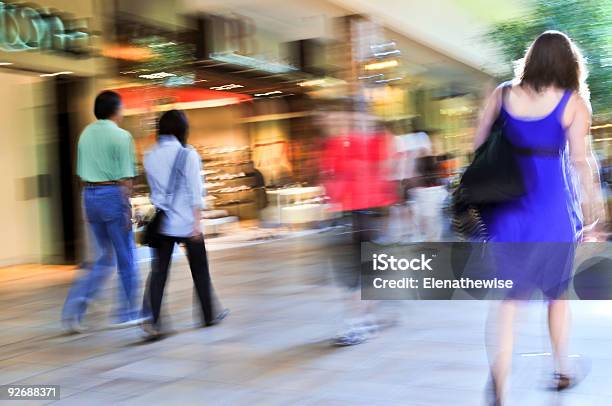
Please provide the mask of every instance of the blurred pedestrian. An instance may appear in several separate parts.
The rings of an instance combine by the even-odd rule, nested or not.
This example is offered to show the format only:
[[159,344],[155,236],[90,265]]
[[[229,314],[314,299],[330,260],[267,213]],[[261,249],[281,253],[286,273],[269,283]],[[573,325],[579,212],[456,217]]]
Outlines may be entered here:
[[412,189],[412,195],[414,200],[415,216],[415,236],[413,241],[423,241],[427,242],[440,241],[444,229],[443,212],[444,202],[448,196],[448,192],[446,186],[442,182],[440,167],[435,156],[428,156],[417,159],[417,171],[420,175],[416,187]]
[[162,300],[173,251],[176,244],[184,244],[190,268],[203,316],[202,326],[210,326],[218,323],[229,314],[227,309],[219,311],[215,305],[204,240],[200,224],[201,217],[200,212],[203,205],[203,187],[201,173],[201,159],[196,150],[186,144],[189,128],[187,119],[183,111],[171,110],[162,115],[158,124],[158,137],[156,145],[145,154],[144,161],[145,172],[151,191],[151,202],[162,214],[158,243],[154,250],[155,258],[153,262],[148,291],[152,317],[142,325],[148,339],[161,338],[164,332],[160,317]]
[[66,300],[62,316],[65,329],[76,332],[84,330],[82,323],[88,305],[96,296],[116,262],[121,284],[119,307],[116,317],[115,327],[127,327],[137,323],[135,296],[138,285],[138,279],[134,259],[131,211],[129,200],[132,187],[132,178],[136,177],[135,152],[134,143],[131,134],[118,126],[123,117],[121,97],[116,93],[111,91],[104,91],[95,98],[94,113],[97,120],[86,127],[79,138],[77,156],[77,174],[80,178],[83,186],[83,203],[86,221],[95,241],[97,258],[95,262],[84,276],[76,281]]
[[[507,294],[498,311],[495,344],[491,346],[492,404],[501,405],[512,356],[513,327],[518,301],[529,298],[534,290],[540,290],[548,300],[549,328],[555,364],[554,389],[564,390],[577,382],[567,363],[567,344],[569,324],[569,309],[565,294],[571,277],[576,243],[582,238],[583,231],[603,218],[603,207],[596,164],[591,150],[589,135],[591,113],[585,81],[586,75],[582,56],[576,46],[565,34],[555,31],[547,31],[539,36],[529,48],[513,82],[504,84],[495,90],[489,100],[477,130],[475,139],[476,147],[484,143],[498,114],[504,122],[503,134],[511,144],[527,190],[521,198],[487,207],[481,214],[489,232],[498,278],[513,280],[513,288]],[[575,170],[582,190],[577,194],[573,180]]]
[[[404,131],[395,137],[396,150],[396,154],[394,158],[396,170],[395,177],[398,181],[399,187],[399,204],[391,211],[392,215],[391,225],[400,229],[398,241],[401,243],[409,243],[419,239],[418,220],[418,216],[414,192],[414,188],[420,185],[421,178],[417,164],[421,158],[432,154],[432,145],[429,137],[425,131],[419,130],[411,132],[406,127]],[[394,241],[386,241],[384,238],[375,242],[380,243],[386,243]]]
[[360,300],[361,269],[363,265],[361,261],[361,243],[370,243],[384,231],[389,206],[397,201],[396,188],[389,175],[392,152],[390,135],[378,124],[374,116],[361,109],[355,111],[337,113],[332,118],[330,135],[324,144],[321,161],[325,188],[334,208],[350,214],[352,226],[351,239],[339,235],[339,243],[332,251],[334,273],[345,294],[343,304],[345,309],[341,329],[336,335],[333,341],[334,345],[345,346],[361,344],[377,333],[383,324],[387,324],[374,310],[374,303]]

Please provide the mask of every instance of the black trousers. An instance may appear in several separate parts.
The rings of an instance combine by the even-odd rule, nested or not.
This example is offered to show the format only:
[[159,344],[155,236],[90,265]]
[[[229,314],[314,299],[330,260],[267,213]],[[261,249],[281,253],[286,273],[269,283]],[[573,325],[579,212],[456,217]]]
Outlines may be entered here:
[[212,283],[209,271],[206,251],[203,236],[197,239],[166,236],[162,236],[159,246],[155,251],[156,257],[152,264],[152,272],[150,276],[149,289],[149,298],[152,316],[152,320],[155,325],[160,325],[160,315],[162,299],[173,252],[175,244],[180,243],[184,244],[195,288],[201,307],[204,323],[208,323],[214,320]]

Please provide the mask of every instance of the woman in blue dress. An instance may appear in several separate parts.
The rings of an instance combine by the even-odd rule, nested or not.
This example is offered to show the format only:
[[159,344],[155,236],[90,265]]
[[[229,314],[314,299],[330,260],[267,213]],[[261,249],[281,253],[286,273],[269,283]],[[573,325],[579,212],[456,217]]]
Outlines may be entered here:
[[483,211],[482,215],[490,235],[498,277],[513,280],[514,286],[500,306],[497,316],[495,350],[491,357],[493,404],[501,404],[512,357],[514,318],[519,300],[528,298],[537,289],[548,299],[549,328],[556,369],[554,387],[561,391],[576,382],[565,364],[569,319],[569,310],[565,295],[571,276],[576,244],[592,226],[603,219],[603,202],[599,185],[598,169],[591,150],[589,134],[591,115],[588,93],[585,82],[586,72],[580,51],[565,34],[555,31],[547,31],[539,36],[531,45],[517,71],[516,79],[497,88],[490,97],[478,127],[475,139],[476,148],[485,141],[494,121],[499,116],[504,123],[504,134],[512,145],[527,188],[525,195],[517,200],[496,205]]

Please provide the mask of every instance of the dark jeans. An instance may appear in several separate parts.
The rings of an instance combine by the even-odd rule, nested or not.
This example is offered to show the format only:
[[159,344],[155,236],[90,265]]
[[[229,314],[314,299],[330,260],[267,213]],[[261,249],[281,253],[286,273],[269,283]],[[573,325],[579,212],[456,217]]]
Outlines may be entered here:
[[160,315],[162,299],[174,247],[176,243],[180,243],[184,244],[190,268],[196,291],[201,307],[204,323],[212,322],[214,318],[212,286],[203,236],[198,239],[166,236],[162,236],[159,247],[155,250],[156,257],[153,262],[149,288],[149,298],[151,307],[153,324],[160,326]]
[[332,251],[332,260],[335,279],[341,286],[353,291],[361,288],[361,276],[363,267],[371,267],[371,263],[361,262],[361,247],[362,243],[369,243],[374,238],[380,227],[379,219],[385,214],[385,209],[377,208],[357,210],[351,212],[352,230],[351,238],[341,238],[335,243],[338,244]]

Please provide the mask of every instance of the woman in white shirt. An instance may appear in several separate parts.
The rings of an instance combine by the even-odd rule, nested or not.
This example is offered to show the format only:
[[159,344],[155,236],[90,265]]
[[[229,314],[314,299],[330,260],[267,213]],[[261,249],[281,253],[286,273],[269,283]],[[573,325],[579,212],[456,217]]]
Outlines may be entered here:
[[418,182],[418,186],[412,189],[411,193],[415,203],[417,234],[415,241],[435,242],[441,240],[444,228],[443,217],[443,210],[444,202],[448,196],[448,191],[441,181],[440,176],[441,175],[437,158],[433,156],[425,156],[417,160],[417,170],[421,175]]
[[170,110],[162,115],[158,124],[158,143],[144,155],[144,168],[150,188],[150,199],[154,206],[163,212],[160,228],[160,241],[155,253],[149,285],[149,297],[152,314],[151,320],[142,326],[151,339],[159,338],[162,332],[160,320],[160,312],[163,293],[175,244],[184,244],[192,276],[203,314],[203,326],[209,326],[218,323],[228,314],[227,310],[219,312],[214,310],[212,288],[203,236],[200,226],[200,214],[203,190],[201,174],[201,160],[197,152],[191,147],[186,145],[189,126],[185,114],[178,110]]

